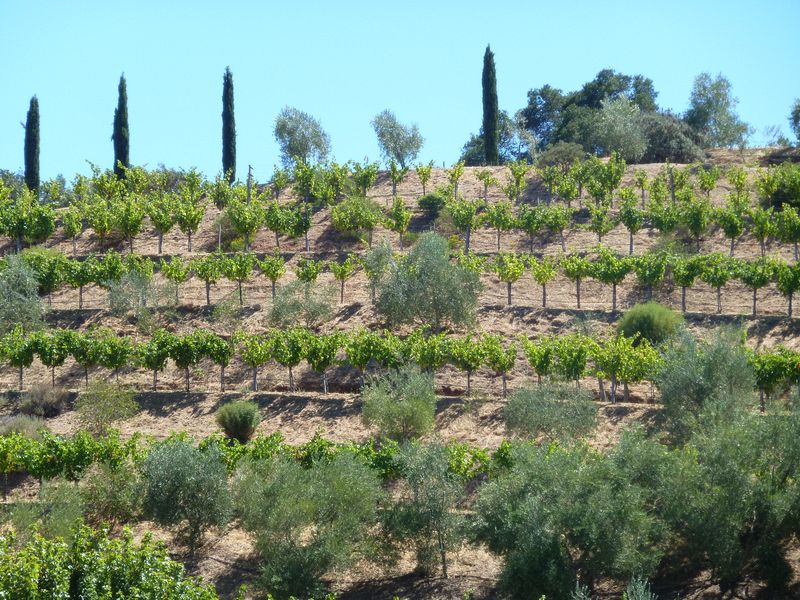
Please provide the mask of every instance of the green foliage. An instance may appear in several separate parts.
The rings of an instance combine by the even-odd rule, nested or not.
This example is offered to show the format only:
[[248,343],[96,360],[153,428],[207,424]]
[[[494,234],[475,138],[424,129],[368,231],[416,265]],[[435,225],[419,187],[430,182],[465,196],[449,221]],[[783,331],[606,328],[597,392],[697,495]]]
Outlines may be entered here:
[[364,231],[368,231],[370,243],[372,231],[381,219],[381,210],[375,202],[365,197],[353,196],[333,207],[331,211],[331,223],[336,230],[350,234],[358,234]]
[[15,434],[34,439],[40,439],[40,432],[48,430],[45,420],[39,417],[31,416],[24,414],[19,414],[5,419],[0,424],[0,436],[8,436]]
[[330,137],[323,129],[319,121],[310,115],[295,108],[287,106],[281,110],[276,118],[274,128],[274,135],[280,149],[282,162],[286,168],[296,163],[323,162],[328,155],[330,147]]
[[656,346],[661,344],[677,333],[683,326],[684,322],[680,315],[676,313],[669,308],[656,302],[649,302],[642,304],[637,304],[626,311],[617,323],[617,331],[638,343],[639,340],[647,340],[651,345]]
[[365,158],[364,163],[353,163],[353,181],[361,193],[361,197],[366,198],[367,192],[375,183],[379,170],[379,166],[376,162],[371,163]]
[[345,283],[356,271],[360,263],[358,256],[354,254],[349,254],[343,262],[332,261],[329,263],[329,267],[335,279],[340,282],[340,301],[344,303],[344,291]]
[[403,198],[395,197],[392,206],[385,219],[384,223],[388,229],[399,234],[400,238],[400,248],[403,249],[403,236],[407,231],[412,215],[411,211],[406,208]]
[[353,454],[345,452],[317,463],[309,470],[295,462],[281,457],[271,461],[249,461],[240,465],[234,480],[235,503],[243,527],[256,536],[256,547],[262,558],[262,573],[260,585],[279,598],[287,598],[291,595],[307,597],[322,591],[321,577],[330,570],[345,568],[369,550],[371,526],[375,523],[377,505],[382,494],[377,476]]
[[118,178],[124,178],[126,171],[130,166],[129,154],[130,150],[129,146],[130,136],[128,120],[127,95],[126,81],[124,74],[120,77],[118,88],[118,103],[114,113],[112,140],[114,144],[114,161],[113,165],[114,173]]
[[16,534],[24,544],[38,533],[49,539],[55,540],[60,538],[68,542],[72,539],[75,532],[82,522],[85,506],[79,490],[68,482],[61,480],[52,480],[42,484],[37,502],[24,503],[20,502],[16,503],[11,511],[11,522]]
[[333,288],[319,285],[309,282],[295,281],[281,287],[276,294],[269,312],[269,319],[272,324],[284,327],[291,326],[300,323],[309,328],[313,328],[330,318],[334,312],[335,292]]
[[304,257],[300,257],[295,268],[295,273],[299,281],[309,283],[315,282],[320,274],[324,271],[327,265],[326,261],[317,261]]
[[40,119],[38,98],[34,95],[30,101],[29,109],[26,116],[24,145],[25,169],[25,184],[29,190],[39,190],[40,178],[39,165],[40,143]]
[[708,73],[704,72],[695,77],[690,99],[690,105],[684,118],[688,124],[703,135],[709,147],[731,147],[744,145],[749,134],[749,126],[741,120],[734,111],[738,100],[732,96],[730,81],[721,74],[714,78]]
[[200,544],[205,530],[213,526],[221,527],[229,521],[232,506],[227,483],[227,474],[219,452],[211,448],[202,452],[187,442],[175,440],[155,446],[144,460],[141,467],[146,490],[144,506],[145,512],[161,525],[177,527],[178,533],[193,552]]
[[126,523],[131,521],[139,515],[141,511],[144,494],[141,475],[137,466],[130,461],[122,461],[118,464],[112,465],[105,463],[100,463],[92,466],[81,481],[81,492],[86,509],[88,520],[97,523]]
[[223,405],[217,412],[215,416],[217,423],[224,431],[227,437],[234,439],[242,443],[246,443],[253,435],[260,420],[260,412],[258,407],[255,403],[246,401],[235,401]]
[[404,367],[396,371],[370,379],[362,390],[363,418],[366,425],[376,428],[382,438],[398,441],[403,441],[422,436],[432,431],[435,423],[436,396],[431,375],[420,372],[418,368]]
[[543,435],[551,440],[564,442],[585,436],[594,429],[597,417],[597,408],[590,393],[582,390],[576,391],[573,387],[562,384],[544,384],[517,390],[511,394],[505,408],[506,426],[508,430],[521,436],[534,438]]
[[223,123],[222,144],[222,173],[228,183],[233,183],[236,178],[236,135],[234,105],[234,90],[232,74],[229,67],[226,67],[223,79],[223,106],[222,119]]
[[36,273],[22,257],[12,256],[6,259],[6,265],[0,272],[0,334],[7,333],[20,323],[25,324],[26,329],[35,328],[42,324],[44,315],[44,308],[38,296],[39,283],[36,278]]
[[433,192],[425,194],[419,198],[418,203],[419,207],[424,211],[432,218],[436,218],[447,203],[447,197],[438,190]]
[[135,415],[139,409],[132,390],[118,384],[102,381],[93,381],[87,389],[81,392],[75,405],[80,422],[91,432],[98,435],[102,435],[106,433],[112,424],[129,418]]
[[147,535],[140,544],[135,544],[131,533],[127,531],[120,537],[109,537],[106,531],[97,532],[81,527],[70,542],[59,540],[49,540],[37,535],[23,547],[15,550],[13,537],[7,535],[0,540],[0,554],[3,566],[0,570],[0,593],[10,598],[50,598],[73,597],[90,598],[106,596],[122,599],[156,600],[166,598],[177,600],[219,600],[212,586],[205,586],[187,577],[181,563],[172,560],[164,546]]
[[372,125],[378,140],[378,145],[382,155],[385,159],[395,161],[403,168],[415,159],[424,141],[416,124],[408,126],[402,125],[391,111],[384,110],[373,118]]
[[453,475],[449,467],[450,456],[447,447],[438,443],[423,445],[412,443],[402,446],[398,458],[404,477],[405,486],[401,488],[400,497],[392,504],[383,518],[383,524],[390,537],[401,549],[410,543],[415,551],[418,569],[427,574],[434,574],[438,568],[447,577],[447,553],[459,547],[464,537],[466,522],[464,515],[455,509],[464,496],[464,482]]
[[[404,259],[392,266],[386,277],[378,282],[379,296],[376,305],[377,311],[392,323],[410,323],[431,324],[436,330],[446,323],[457,326],[473,322],[477,303],[477,294],[481,287],[479,275],[449,260],[449,249],[445,240],[433,233],[423,234]],[[364,261],[368,276],[373,279],[369,263]]]

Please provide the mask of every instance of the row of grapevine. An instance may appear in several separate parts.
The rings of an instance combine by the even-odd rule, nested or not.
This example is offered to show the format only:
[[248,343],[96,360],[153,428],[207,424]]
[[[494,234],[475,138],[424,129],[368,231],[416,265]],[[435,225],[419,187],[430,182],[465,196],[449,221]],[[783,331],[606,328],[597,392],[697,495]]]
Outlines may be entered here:
[[[600,339],[578,334],[551,336],[507,342],[500,336],[485,334],[459,337],[416,330],[403,339],[388,331],[378,332],[361,329],[348,332],[317,333],[301,328],[274,330],[265,334],[238,333],[225,338],[203,328],[182,336],[158,329],[150,339],[138,341],[101,329],[85,333],[60,329],[25,334],[19,326],[0,340],[0,354],[5,362],[18,369],[20,389],[23,384],[23,372],[37,357],[52,373],[70,357],[83,369],[87,384],[89,368],[102,367],[114,373],[125,367],[147,369],[153,373],[152,388],[157,389],[158,373],[165,369],[169,360],[185,373],[186,392],[190,384],[190,370],[206,357],[220,368],[220,389],[224,390],[226,368],[235,356],[252,371],[252,391],[258,391],[258,370],[271,361],[287,369],[289,390],[295,390],[294,370],[304,361],[321,377],[323,392],[328,392],[328,373],[335,366],[344,365],[357,370],[362,378],[371,364],[387,370],[411,362],[426,372],[435,373],[449,364],[466,374],[467,393],[471,392],[471,375],[484,366],[501,378],[505,397],[507,375],[515,366],[520,349],[540,381],[546,376],[577,383],[584,377],[593,376],[601,381],[611,381],[610,399],[615,402],[617,383],[623,383],[627,398],[627,384],[654,379],[661,361],[658,352],[645,341],[618,336]],[[794,353],[795,362],[792,367],[794,373],[800,360]]]
[[[38,439],[15,433],[0,436],[0,474],[27,473],[41,480],[63,477],[72,481],[78,481],[92,465],[101,463],[114,467],[129,460],[138,463],[144,460],[155,446],[191,439],[185,433],[173,434],[161,441],[146,439],[137,434],[123,441],[117,431],[111,430],[108,434],[96,437],[83,430],[68,438],[43,431]],[[248,458],[263,460],[280,455],[289,457],[310,468],[321,460],[332,459],[339,453],[352,453],[376,470],[384,481],[401,477],[403,469],[398,456],[398,444],[386,439],[379,444],[374,441],[337,443],[316,435],[306,443],[294,445],[285,442],[281,432],[265,436],[258,435],[244,444],[215,433],[196,442],[201,451],[217,450],[231,474],[239,462]],[[446,446],[449,456],[449,470],[453,475],[467,479],[490,473],[498,466],[510,466],[512,458],[509,452],[510,444],[504,441],[495,452],[452,440]]]
[[[753,316],[757,308],[757,291],[773,282],[788,301],[788,315],[792,316],[793,295],[800,289],[800,264],[769,257],[746,260],[715,253],[686,256],[651,253],[633,256],[622,256],[603,246],[598,246],[591,255],[569,254],[560,257],[500,252],[492,259],[470,253],[455,256],[459,264],[478,273],[492,273],[507,286],[507,303],[512,304],[512,286],[528,271],[542,290],[542,306],[547,307],[547,285],[560,274],[575,282],[577,307],[581,309],[581,282],[590,278],[612,287],[611,311],[617,311],[617,288],[631,273],[650,296],[653,290],[670,278],[681,290],[681,309],[686,312],[686,292],[698,279],[717,290],[717,312],[721,312],[721,291],[730,280],[738,280],[753,291]],[[83,288],[91,282],[106,288],[127,273],[136,272],[151,278],[156,270],[175,285],[177,299],[180,286],[194,276],[205,282],[207,304],[211,303],[210,287],[224,278],[237,283],[240,303],[244,304],[242,287],[252,279],[256,269],[270,282],[274,298],[278,282],[287,273],[286,260],[279,253],[267,254],[262,259],[251,253],[211,254],[186,261],[177,256],[157,261],[134,254],[124,256],[112,251],[99,258],[91,256],[83,260],[71,259],[59,252],[31,250],[22,253],[23,260],[32,267],[39,283],[40,293],[48,296],[66,284],[79,290],[78,307],[83,307]],[[349,255],[341,261],[325,261],[301,257],[293,269],[299,281],[314,282],[327,269],[340,284],[340,301],[344,301],[345,284],[365,263],[357,255]],[[371,281],[381,275],[365,269]],[[8,263],[0,260],[0,270]],[[397,255],[395,260],[402,261],[403,255]]]

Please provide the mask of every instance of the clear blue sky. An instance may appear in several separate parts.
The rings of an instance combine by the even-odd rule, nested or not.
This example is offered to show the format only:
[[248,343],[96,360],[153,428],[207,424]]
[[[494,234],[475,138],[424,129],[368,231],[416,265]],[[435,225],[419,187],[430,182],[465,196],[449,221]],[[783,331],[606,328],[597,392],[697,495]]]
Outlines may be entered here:
[[660,106],[684,112],[694,76],[701,71],[724,74],[731,81],[741,117],[759,130],[751,142],[759,144],[764,126],[777,125],[789,136],[787,118],[793,98],[800,97],[800,34],[800,0],[629,2],[528,1],[388,2],[275,2],[139,1],[120,3],[77,1],[0,0],[0,61],[3,83],[0,93],[0,169],[22,170],[24,121],[30,97],[37,94],[41,109],[41,177],[88,172],[87,160],[109,168],[114,157],[110,137],[119,76],[124,71],[128,84],[132,163],[151,166],[197,167],[211,176],[221,169],[221,79],[227,64],[234,74],[238,170],[240,177],[251,163],[257,179],[267,180],[279,155],[272,131],[275,117],[283,106],[293,106],[317,116],[330,135],[337,160],[379,158],[370,121],[375,114],[389,107],[403,122],[417,122],[426,140],[421,158],[452,163],[471,132],[477,132],[481,118],[481,68],[486,43],[495,51],[500,107],[512,113],[526,104],[526,90],[548,83],[565,90],[574,90],[606,66],[628,74],[642,73],[654,80]]

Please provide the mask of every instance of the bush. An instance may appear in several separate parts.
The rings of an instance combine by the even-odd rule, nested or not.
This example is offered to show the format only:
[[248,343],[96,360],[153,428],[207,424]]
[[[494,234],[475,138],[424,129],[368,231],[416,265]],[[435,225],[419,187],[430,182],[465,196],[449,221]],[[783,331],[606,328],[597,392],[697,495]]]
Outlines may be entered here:
[[84,504],[80,492],[76,486],[66,481],[60,480],[51,480],[42,483],[37,501],[31,502],[20,502],[14,505],[11,511],[11,522],[19,540],[23,543],[32,537],[34,530],[49,539],[60,538],[67,541],[71,540],[74,533],[81,523],[84,512]]
[[645,112],[640,116],[647,140],[647,148],[640,162],[651,163],[669,161],[675,163],[692,163],[704,160],[703,142],[695,131],[681,119],[668,113]]
[[206,587],[185,576],[184,566],[171,559],[163,545],[154,542],[148,534],[139,545],[134,544],[131,533],[127,531],[119,538],[111,538],[104,532],[96,532],[82,526],[77,532],[72,542],[50,541],[38,535],[25,546],[18,549],[13,548],[14,539],[10,536],[0,536],[0,554],[3,558],[3,566],[0,575],[0,596],[7,598],[107,598],[149,600],[219,600],[212,586]]
[[81,491],[87,508],[87,515],[94,523],[125,523],[131,521],[140,513],[143,500],[142,478],[136,466],[129,462],[123,462],[118,465],[112,465],[101,463],[94,465],[83,478]]
[[42,430],[48,431],[46,424],[43,419],[26,415],[16,415],[7,418],[0,423],[0,436],[9,435],[13,433],[17,433],[29,438],[36,439],[40,439]]
[[69,391],[65,389],[44,384],[38,384],[22,394],[19,407],[20,412],[26,415],[44,418],[51,418],[60,414],[65,408],[68,402],[70,395]]
[[652,346],[657,346],[678,332],[683,325],[683,318],[669,308],[656,302],[648,302],[643,304],[638,304],[630,308],[620,319],[617,325],[618,331],[629,338],[638,336],[638,339],[646,339]]
[[313,328],[326,321],[334,314],[337,295],[335,288],[311,282],[294,281],[278,289],[269,314],[269,319],[272,324],[281,327],[290,327],[302,324],[309,328]]
[[104,435],[113,423],[130,418],[138,412],[139,406],[135,399],[135,395],[132,389],[110,382],[97,380],[91,383],[85,391],[81,392],[75,405],[79,419],[86,429],[98,435]]
[[432,376],[409,366],[372,379],[366,384],[362,393],[363,409],[363,419],[366,424],[377,428],[381,437],[396,440],[406,440],[421,436],[433,430],[435,422],[436,398]]
[[594,429],[597,416],[597,408],[590,393],[582,389],[576,390],[574,386],[562,384],[546,384],[521,389],[511,394],[506,405],[505,412],[506,425],[509,431],[525,437],[536,437],[541,434],[555,441],[566,440],[584,436]]
[[376,305],[377,310],[392,324],[415,323],[430,325],[437,330],[445,324],[460,326],[474,322],[477,303],[477,295],[481,288],[479,274],[450,261],[448,244],[445,239],[433,233],[425,233],[402,261],[398,262],[379,283],[379,295]]
[[753,370],[749,362],[740,331],[733,329],[721,328],[707,341],[698,341],[688,331],[679,336],[665,349],[663,366],[655,380],[667,418],[667,427],[676,443],[684,442],[698,427],[701,413],[707,411],[702,421],[733,418],[742,408],[751,406],[754,399],[753,392],[755,385]]
[[447,198],[441,191],[437,190],[436,191],[425,194],[418,201],[418,206],[431,218],[436,219],[446,204]]
[[415,548],[418,569],[431,576],[439,566],[444,577],[447,577],[447,552],[457,548],[463,540],[465,529],[464,513],[454,510],[464,494],[464,482],[453,475],[450,469],[448,448],[444,445],[434,444],[423,446],[416,444],[406,444],[398,455],[400,467],[404,475],[405,486],[399,493],[399,498],[384,514],[384,524],[390,536],[403,548],[410,542]]
[[0,336],[10,331],[18,324],[23,323],[26,330],[34,329],[43,325],[44,307],[38,295],[39,285],[33,270],[21,257],[15,255],[5,258],[5,267],[0,272]]
[[478,540],[506,559],[500,578],[500,589],[513,598],[537,598],[543,596],[566,599],[574,589],[578,572],[590,582],[600,577],[627,578],[650,575],[659,564],[667,537],[663,524],[651,512],[654,501],[645,495],[646,490],[612,460],[585,445],[579,445],[573,448],[520,447],[515,450],[513,468],[481,487],[475,506],[474,530]]
[[158,291],[150,274],[136,270],[132,270],[122,275],[119,281],[107,282],[110,312],[116,316],[124,316],[131,315],[138,319],[149,317],[149,308],[158,305]]
[[197,548],[206,529],[213,526],[221,527],[228,522],[232,506],[227,484],[227,474],[220,452],[213,446],[203,451],[194,448],[189,442],[180,440],[155,446],[142,463],[142,472],[146,490],[144,506],[145,512],[161,525],[176,527],[179,535],[193,552]]
[[369,556],[376,549],[371,547],[378,504],[383,495],[377,473],[366,465],[363,460],[350,453],[339,453],[335,457],[315,463],[312,468],[306,468],[291,458],[281,457],[271,461],[243,461],[238,468],[234,483],[234,492],[242,526],[256,536],[256,547],[262,558],[262,586],[278,598],[309,597],[322,591],[321,576],[336,569],[345,568],[360,556]]
[[559,141],[540,153],[537,159],[537,164],[540,168],[546,166],[557,166],[566,171],[571,165],[584,159],[586,155],[582,145],[570,142]]
[[227,437],[234,439],[242,443],[246,443],[253,435],[260,420],[260,414],[258,406],[255,403],[246,401],[235,401],[225,405],[219,409],[216,415],[217,424],[223,429]]

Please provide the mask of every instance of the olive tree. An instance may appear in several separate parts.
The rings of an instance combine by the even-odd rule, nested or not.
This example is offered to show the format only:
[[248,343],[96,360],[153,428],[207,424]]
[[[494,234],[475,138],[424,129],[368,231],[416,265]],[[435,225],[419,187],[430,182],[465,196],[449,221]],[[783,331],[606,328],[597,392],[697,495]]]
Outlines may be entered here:
[[393,112],[387,109],[375,116],[371,122],[376,134],[380,151],[382,155],[387,161],[394,160],[404,169],[417,157],[424,141],[416,124],[404,125],[399,122]]
[[320,162],[325,160],[330,150],[330,137],[324,130],[319,121],[309,114],[292,107],[284,107],[275,119],[274,136],[279,145],[283,164],[288,167],[292,166],[295,162],[307,163],[311,161]]

